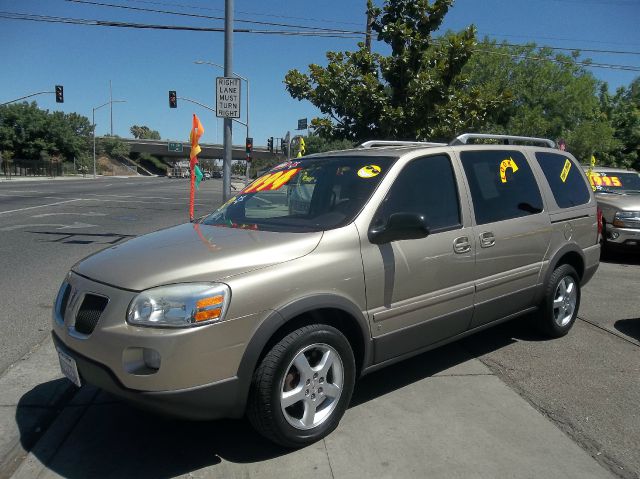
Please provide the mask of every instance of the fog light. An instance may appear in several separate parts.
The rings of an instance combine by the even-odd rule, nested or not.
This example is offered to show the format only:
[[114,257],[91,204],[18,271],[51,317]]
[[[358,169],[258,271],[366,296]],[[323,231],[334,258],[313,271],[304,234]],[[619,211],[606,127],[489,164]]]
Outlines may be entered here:
[[158,370],[161,364],[161,357],[159,353],[155,350],[146,348],[143,348],[143,360],[145,364],[148,368]]
[[161,364],[161,357],[159,352],[153,349],[141,347],[128,347],[123,352],[123,367],[126,372],[136,375],[151,375],[157,373]]
[[614,240],[618,238],[619,237],[619,233],[615,231],[613,232],[611,232],[609,236],[610,236],[610,238]]

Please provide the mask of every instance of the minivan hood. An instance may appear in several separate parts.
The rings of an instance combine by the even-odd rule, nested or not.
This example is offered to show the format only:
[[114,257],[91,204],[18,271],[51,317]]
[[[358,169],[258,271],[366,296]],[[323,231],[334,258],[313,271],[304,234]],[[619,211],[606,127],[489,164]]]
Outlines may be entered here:
[[596,195],[597,202],[625,211],[640,211],[640,194],[612,194],[600,193]]
[[304,233],[285,233],[249,230],[188,223],[138,237],[127,242],[107,249],[86,258],[71,268],[74,272],[94,280],[124,289],[139,291],[160,285],[182,282],[207,281],[221,281],[233,275],[299,258],[313,251],[322,237],[322,232]]

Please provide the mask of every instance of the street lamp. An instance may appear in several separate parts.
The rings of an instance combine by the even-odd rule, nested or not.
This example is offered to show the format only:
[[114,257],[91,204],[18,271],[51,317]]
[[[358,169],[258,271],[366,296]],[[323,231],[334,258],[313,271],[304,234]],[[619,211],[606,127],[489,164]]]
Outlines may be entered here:
[[125,100],[111,100],[99,106],[92,109],[92,119],[93,141],[93,178],[96,179],[96,143],[95,126],[96,128],[95,119],[95,111],[105,106],[109,105],[113,103],[125,103]]
[[[246,137],[249,138],[250,136],[249,108],[250,96],[250,84],[249,79],[234,72],[233,71],[233,75],[238,78],[245,81],[247,86],[246,105]],[[194,61],[194,64],[215,66],[224,70],[224,66],[210,61],[196,60],[198,61]],[[247,162],[246,174],[246,178],[245,183],[248,183],[249,171],[249,162]]]

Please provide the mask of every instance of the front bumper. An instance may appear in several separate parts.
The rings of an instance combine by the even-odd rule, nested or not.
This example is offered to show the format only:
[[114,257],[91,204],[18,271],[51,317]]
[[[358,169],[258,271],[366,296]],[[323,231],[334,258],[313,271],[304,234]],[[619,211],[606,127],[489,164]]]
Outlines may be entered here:
[[607,224],[606,231],[606,240],[608,245],[636,247],[640,246],[640,229],[634,228],[622,228]]
[[69,348],[52,332],[53,340],[56,347],[75,360],[81,380],[84,383],[90,384],[152,411],[188,419],[201,420],[206,420],[230,417],[241,417],[244,412],[245,398],[240,396],[244,390],[240,383],[239,379],[235,377],[205,385],[187,389],[164,391],[142,391],[130,389],[124,386],[109,368],[84,356]]
[[[251,375],[238,373],[251,334],[266,313],[249,315],[193,328],[169,329],[134,326],[126,322],[126,310],[136,293],[96,282],[72,272],[65,281],[71,286],[65,304],[57,300],[53,313],[53,335],[57,346],[76,361],[81,380],[132,401],[169,414],[199,419],[241,416],[243,412]],[[89,330],[81,326],[80,319],[86,298],[98,296],[104,299],[102,311]],[[146,362],[144,354],[150,351],[157,355],[159,366],[151,368]]]

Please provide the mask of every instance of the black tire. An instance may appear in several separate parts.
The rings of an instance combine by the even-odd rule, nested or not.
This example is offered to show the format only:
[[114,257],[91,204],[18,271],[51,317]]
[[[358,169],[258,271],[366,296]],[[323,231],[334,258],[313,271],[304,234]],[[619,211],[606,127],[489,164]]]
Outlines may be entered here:
[[542,332],[549,336],[556,338],[561,337],[567,334],[573,325],[576,319],[580,303],[581,294],[579,277],[573,266],[564,264],[557,267],[552,274],[546,286],[544,298],[540,307],[540,312],[538,324]]
[[[314,324],[299,328],[286,336],[270,349],[254,372],[247,408],[247,416],[253,427],[266,438],[280,445],[290,448],[299,448],[320,440],[329,434],[336,428],[350,401],[355,381],[355,364],[353,352],[349,342],[339,330],[327,325]],[[320,363],[314,364],[315,358],[321,357],[323,351],[335,361],[325,378],[316,374],[309,378],[310,384],[303,377],[309,376],[299,372],[293,363],[302,353],[307,361],[306,365],[318,367]],[[291,388],[292,393],[302,387],[298,394],[306,396],[287,408],[283,408],[281,401],[286,388]],[[316,425],[311,424],[303,425],[305,417],[302,411],[311,406],[319,408],[314,413],[322,412],[322,421]],[[338,398],[330,397],[328,392],[322,389],[323,384],[326,389],[339,390]],[[337,383],[341,375],[342,388],[334,389]],[[299,427],[293,427],[292,422],[300,421]],[[314,398],[314,403],[310,403],[312,393]],[[339,360],[335,362],[336,353]],[[337,369],[342,367],[342,373]]]

